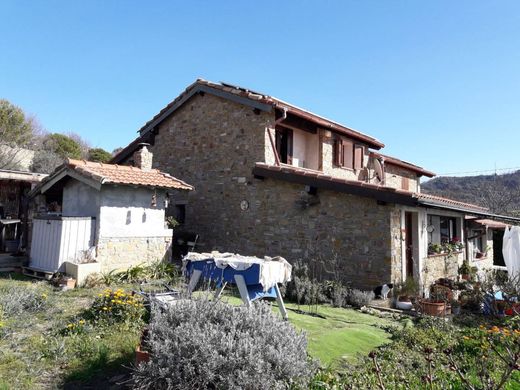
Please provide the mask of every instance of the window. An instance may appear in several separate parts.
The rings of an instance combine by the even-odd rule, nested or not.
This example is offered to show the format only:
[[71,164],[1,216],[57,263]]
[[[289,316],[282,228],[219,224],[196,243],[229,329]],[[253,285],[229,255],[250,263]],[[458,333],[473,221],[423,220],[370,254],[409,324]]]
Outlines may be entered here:
[[166,211],[165,215],[168,219],[168,217],[173,217],[179,225],[180,224],[184,224],[186,219],[186,205],[184,204],[174,204],[170,203],[167,208]]
[[353,141],[347,139],[342,137],[337,137],[334,139],[333,152],[333,161],[334,165],[350,169],[354,169],[358,170],[363,168],[363,164],[364,148],[362,145],[354,144]]
[[281,129],[276,128],[275,135],[276,149],[281,163],[288,164],[292,165],[293,143],[293,134],[292,130],[285,128]]
[[440,233],[441,243],[447,242],[451,242],[456,236],[455,230],[456,228],[456,218],[452,217],[440,217]]
[[448,243],[460,240],[459,231],[460,233],[460,219],[453,217],[442,216],[434,215],[428,215],[428,224],[427,228],[428,238],[428,244],[439,244]]
[[471,233],[472,242],[473,250],[473,256],[474,258],[478,257],[477,253],[484,253],[483,236],[486,234],[480,230],[472,230]]

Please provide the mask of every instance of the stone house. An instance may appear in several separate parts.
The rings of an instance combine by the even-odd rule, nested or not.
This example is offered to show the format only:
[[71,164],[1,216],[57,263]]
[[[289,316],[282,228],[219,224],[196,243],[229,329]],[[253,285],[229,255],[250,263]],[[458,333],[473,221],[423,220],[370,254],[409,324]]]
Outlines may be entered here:
[[268,95],[231,85],[197,80],[139,130],[139,136],[113,159],[113,163],[134,165],[132,156],[139,143],[148,142],[154,155],[154,166],[177,177],[186,178],[196,189],[175,200],[167,211],[179,219],[183,230],[199,233],[199,247],[204,250],[232,251],[250,255],[280,255],[291,261],[301,259],[313,265],[326,263],[326,267],[313,267],[317,273],[331,272],[358,287],[368,289],[387,282],[398,282],[412,276],[424,287],[440,276],[456,277],[458,265],[466,255],[462,250],[448,256],[429,253],[428,248],[435,243],[465,239],[464,216],[489,217],[487,210],[481,207],[421,193],[421,176],[432,177],[433,173],[413,164],[379,153],[385,145],[377,139]]
[[175,199],[178,193],[186,192],[194,189],[190,185],[156,169],[151,169],[152,157],[145,145],[134,154],[135,167],[123,166],[70,159],[56,170],[31,191],[31,195],[40,206],[40,212],[34,219],[29,269],[38,271],[53,272],[65,270],[65,262],[79,263],[94,259],[99,263],[101,271],[127,268],[135,265],[169,258],[172,235],[172,230],[165,227],[165,211],[168,201]]

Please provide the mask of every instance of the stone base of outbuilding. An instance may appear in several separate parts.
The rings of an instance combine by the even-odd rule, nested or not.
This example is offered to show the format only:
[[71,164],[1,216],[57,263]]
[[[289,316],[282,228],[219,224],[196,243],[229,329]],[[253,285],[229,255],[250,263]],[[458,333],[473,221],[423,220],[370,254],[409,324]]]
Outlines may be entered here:
[[97,247],[97,261],[101,263],[101,271],[105,272],[116,269],[117,270],[127,269],[130,267],[142,264],[149,264],[157,261],[168,260],[170,257],[172,237],[108,237],[99,239]]

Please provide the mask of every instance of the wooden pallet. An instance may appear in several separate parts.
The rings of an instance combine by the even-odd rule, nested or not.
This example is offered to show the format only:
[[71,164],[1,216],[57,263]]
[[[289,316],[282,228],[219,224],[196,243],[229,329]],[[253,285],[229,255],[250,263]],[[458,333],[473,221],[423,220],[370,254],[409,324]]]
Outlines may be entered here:
[[40,279],[51,280],[54,273],[54,272],[43,271],[29,267],[22,267],[22,273],[27,276],[36,278]]

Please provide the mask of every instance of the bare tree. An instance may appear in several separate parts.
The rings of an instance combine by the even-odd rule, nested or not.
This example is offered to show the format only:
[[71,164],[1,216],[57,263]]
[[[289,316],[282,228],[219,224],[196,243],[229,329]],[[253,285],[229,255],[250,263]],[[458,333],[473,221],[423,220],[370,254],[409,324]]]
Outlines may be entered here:
[[503,175],[496,175],[493,180],[480,184],[479,191],[480,203],[491,210],[490,211],[496,214],[515,215],[520,215],[520,209],[519,205],[520,195],[520,184],[513,182],[508,182]]

